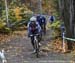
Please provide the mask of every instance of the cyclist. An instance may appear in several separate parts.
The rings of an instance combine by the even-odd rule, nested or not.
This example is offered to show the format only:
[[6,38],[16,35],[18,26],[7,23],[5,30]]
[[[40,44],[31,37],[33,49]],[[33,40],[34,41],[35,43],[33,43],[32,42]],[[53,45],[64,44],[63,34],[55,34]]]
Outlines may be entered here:
[[38,15],[37,17],[37,21],[40,25],[45,35],[46,33],[46,18],[42,15]]
[[[34,45],[35,45],[34,42],[34,36],[32,36],[30,35],[39,34],[40,36],[41,28],[38,22],[37,21],[35,16],[34,16],[32,17],[31,17],[29,22],[28,25],[28,35],[31,39],[31,42],[34,49],[34,52],[36,52]],[[39,36],[38,35],[38,40],[39,40]],[[41,41],[37,41],[39,42]],[[39,44],[40,44],[41,43],[39,43]]]
[[55,20],[55,16],[52,15],[52,12],[49,18],[50,23],[52,24]]
[[41,20],[41,27],[43,30],[44,34],[46,34],[46,20],[45,16],[42,15],[40,18]]

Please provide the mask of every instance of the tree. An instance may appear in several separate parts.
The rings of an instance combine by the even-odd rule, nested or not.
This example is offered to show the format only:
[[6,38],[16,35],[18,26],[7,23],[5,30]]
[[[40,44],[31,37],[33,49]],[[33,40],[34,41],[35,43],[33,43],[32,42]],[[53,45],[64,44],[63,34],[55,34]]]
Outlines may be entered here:
[[[65,25],[66,33],[66,37],[73,38],[75,37],[75,24],[74,26],[75,22],[75,17],[74,19],[75,15],[75,1],[73,0],[59,0],[59,4],[61,15],[63,18],[64,23]],[[72,41],[67,40],[69,41],[67,42],[68,46],[68,50],[69,48],[71,51],[72,47],[72,43],[73,45]]]

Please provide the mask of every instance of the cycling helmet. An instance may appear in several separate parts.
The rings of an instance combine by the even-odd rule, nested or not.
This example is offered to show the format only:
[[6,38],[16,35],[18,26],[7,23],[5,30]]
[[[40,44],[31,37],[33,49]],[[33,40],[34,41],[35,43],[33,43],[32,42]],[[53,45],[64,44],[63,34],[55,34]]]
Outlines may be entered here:
[[31,16],[30,21],[36,21],[37,20],[36,17],[32,17]]

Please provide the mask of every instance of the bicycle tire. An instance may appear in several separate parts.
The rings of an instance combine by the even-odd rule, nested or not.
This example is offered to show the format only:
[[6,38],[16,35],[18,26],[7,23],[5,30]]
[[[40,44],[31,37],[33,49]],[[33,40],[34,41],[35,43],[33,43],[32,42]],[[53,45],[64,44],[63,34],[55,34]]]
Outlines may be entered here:
[[36,46],[37,44],[36,53],[36,57],[39,58],[39,44],[37,42]]
[[36,57],[39,58],[39,44],[36,40],[35,42],[35,46],[36,52]]

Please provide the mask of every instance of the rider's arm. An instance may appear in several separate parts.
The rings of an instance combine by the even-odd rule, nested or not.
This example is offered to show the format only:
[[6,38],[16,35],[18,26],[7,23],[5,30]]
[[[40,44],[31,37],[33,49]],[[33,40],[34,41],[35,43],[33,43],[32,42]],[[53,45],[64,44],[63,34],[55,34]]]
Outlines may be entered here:
[[53,16],[54,20],[55,22],[55,16]]
[[30,26],[29,28],[30,23],[30,21],[27,26],[28,30],[28,35],[30,31]]
[[28,28],[29,28],[30,22],[28,22],[27,27]]

